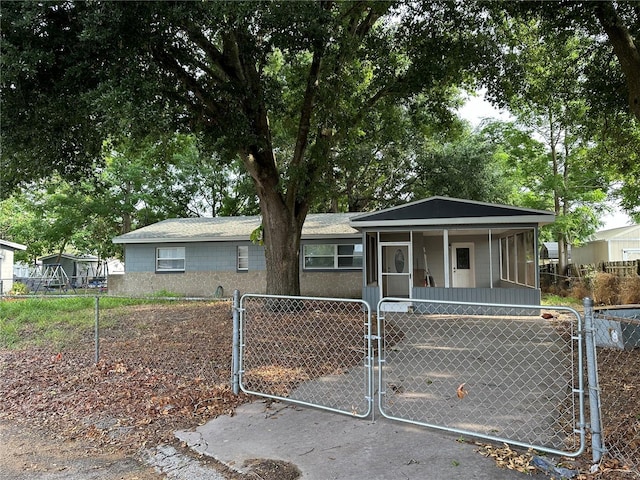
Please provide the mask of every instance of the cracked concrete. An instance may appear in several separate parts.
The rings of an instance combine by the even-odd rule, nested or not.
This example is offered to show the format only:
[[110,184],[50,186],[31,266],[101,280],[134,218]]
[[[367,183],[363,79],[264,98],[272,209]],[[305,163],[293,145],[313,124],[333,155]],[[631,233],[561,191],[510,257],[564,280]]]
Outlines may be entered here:
[[225,477],[213,468],[206,467],[197,460],[179,452],[173,447],[169,445],[161,445],[144,452],[143,457],[144,461],[161,473],[165,474],[168,478],[178,480],[225,480]]

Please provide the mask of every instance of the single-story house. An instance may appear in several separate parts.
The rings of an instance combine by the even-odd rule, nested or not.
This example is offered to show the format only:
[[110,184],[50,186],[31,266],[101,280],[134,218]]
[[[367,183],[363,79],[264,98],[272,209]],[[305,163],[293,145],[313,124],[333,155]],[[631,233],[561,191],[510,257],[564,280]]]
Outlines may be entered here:
[[17,249],[23,251],[27,249],[25,245],[0,239],[0,294],[6,294],[13,288],[14,274],[13,276],[14,258],[14,253]]
[[[443,197],[433,197],[404,205],[370,213],[310,214],[305,221],[301,238],[300,263],[302,295],[366,299],[373,306],[383,296],[522,304],[540,304],[538,261],[538,228],[555,220],[550,212]],[[145,294],[163,290],[194,296],[210,296],[221,289],[227,297],[235,288],[244,293],[263,293],[266,286],[264,248],[250,241],[250,235],[260,224],[260,216],[170,219],[115,237],[114,243],[123,244],[125,249],[125,273],[109,284],[110,293]]]
[[13,253],[17,250],[25,250],[28,248],[24,245],[6,240],[0,240],[0,294],[9,293],[13,287]]
[[574,247],[572,251],[572,262],[578,265],[593,264],[597,265],[603,262],[612,262],[640,260],[640,225],[628,226],[605,230],[600,231],[595,234],[591,240],[581,247]]

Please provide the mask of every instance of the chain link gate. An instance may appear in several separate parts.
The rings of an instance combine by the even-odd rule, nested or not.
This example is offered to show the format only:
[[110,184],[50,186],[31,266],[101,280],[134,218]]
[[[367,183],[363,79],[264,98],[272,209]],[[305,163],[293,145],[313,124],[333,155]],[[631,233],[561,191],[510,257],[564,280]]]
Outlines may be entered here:
[[582,372],[582,328],[580,315],[572,308],[511,305],[477,304],[458,302],[427,301],[387,298],[378,303],[379,359],[379,411],[387,418],[552,453],[575,457],[583,453],[585,441],[584,399]]
[[374,388],[378,388],[377,405],[381,414],[390,419],[571,457],[579,456],[584,450],[586,432],[583,379],[583,327],[580,315],[572,308],[462,303],[384,298],[377,304],[377,322],[372,323],[372,313],[367,302],[359,300],[246,294],[236,303],[239,307],[237,358],[234,362],[234,375],[239,389],[246,393],[321,408],[362,418],[373,416]]
[[245,294],[240,300],[238,380],[240,389],[246,393],[311,406],[364,418],[371,415],[373,402],[373,365],[371,339],[371,309],[366,302],[359,300]]

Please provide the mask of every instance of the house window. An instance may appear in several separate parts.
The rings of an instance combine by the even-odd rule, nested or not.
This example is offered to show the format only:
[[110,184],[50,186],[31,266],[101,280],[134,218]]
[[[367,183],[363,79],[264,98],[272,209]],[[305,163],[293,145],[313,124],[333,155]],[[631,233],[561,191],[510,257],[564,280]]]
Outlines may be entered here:
[[249,246],[237,246],[237,271],[248,271],[249,255]]
[[185,247],[161,247],[156,249],[156,272],[176,272],[185,271]]
[[362,244],[309,244],[303,246],[304,270],[323,269],[362,269],[362,255],[363,253]]

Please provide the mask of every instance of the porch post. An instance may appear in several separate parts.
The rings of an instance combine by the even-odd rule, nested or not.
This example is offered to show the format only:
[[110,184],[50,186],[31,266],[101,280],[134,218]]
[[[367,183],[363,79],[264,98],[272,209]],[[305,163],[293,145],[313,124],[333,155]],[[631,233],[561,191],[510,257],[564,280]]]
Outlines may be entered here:
[[443,261],[444,269],[444,278],[445,288],[450,288],[450,276],[449,272],[450,268],[449,253],[449,241],[448,230],[444,228],[443,233],[443,241],[444,263]]
[[538,238],[538,226],[534,226],[533,231],[534,248],[535,270],[535,288],[541,290],[540,277],[540,269],[539,260],[540,254]]

